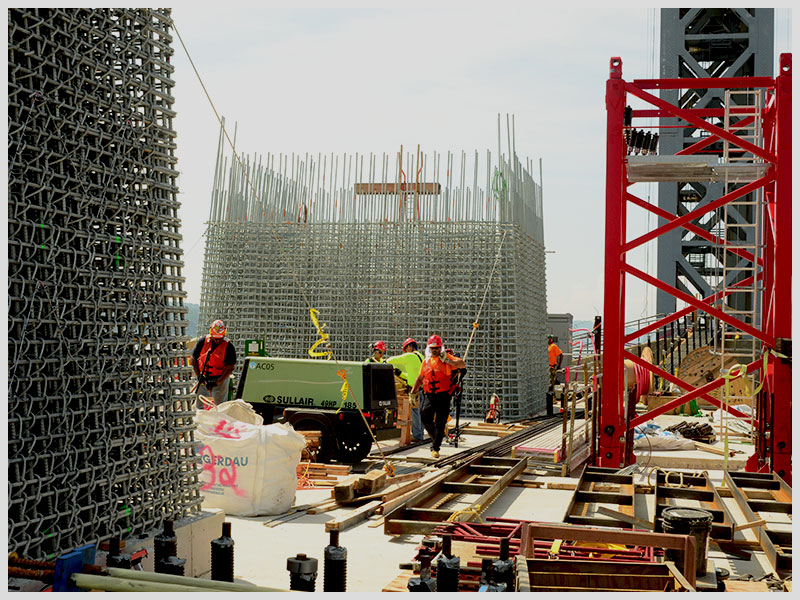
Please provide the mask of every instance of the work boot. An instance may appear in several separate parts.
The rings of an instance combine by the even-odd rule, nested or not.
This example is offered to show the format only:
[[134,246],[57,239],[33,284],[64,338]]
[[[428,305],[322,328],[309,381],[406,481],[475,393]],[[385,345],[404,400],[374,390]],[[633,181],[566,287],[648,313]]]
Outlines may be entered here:
[[431,450],[431,456],[434,458],[439,458],[440,454],[437,450]]

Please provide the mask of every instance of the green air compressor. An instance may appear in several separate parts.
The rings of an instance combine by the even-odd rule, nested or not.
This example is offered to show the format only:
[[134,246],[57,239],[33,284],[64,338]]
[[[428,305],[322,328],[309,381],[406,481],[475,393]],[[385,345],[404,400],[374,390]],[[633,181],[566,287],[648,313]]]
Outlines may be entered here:
[[[333,458],[342,463],[356,463],[367,457],[372,445],[372,434],[378,441],[400,436],[400,431],[397,427],[397,402],[393,368],[390,364],[249,356],[245,359],[236,397],[252,405],[255,411],[263,416],[265,423],[287,422],[299,431],[321,431],[321,442],[315,458],[321,463]],[[346,398],[342,398],[343,379],[339,375],[340,370],[345,372],[349,388]]]

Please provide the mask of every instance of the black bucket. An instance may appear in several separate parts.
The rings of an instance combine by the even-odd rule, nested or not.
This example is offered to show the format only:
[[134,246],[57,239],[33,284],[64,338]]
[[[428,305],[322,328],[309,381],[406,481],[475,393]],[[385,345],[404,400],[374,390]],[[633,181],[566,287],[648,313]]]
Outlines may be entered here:
[[[704,576],[707,571],[707,562],[709,539],[712,526],[713,514],[705,510],[692,508],[670,507],[663,510],[661,514],[662,530],[666,533],[689,535],[694,535],[696,542],[696,576]],[[666,559],[675,562],[679,567],[682,563],[683,550],[665,549]]]

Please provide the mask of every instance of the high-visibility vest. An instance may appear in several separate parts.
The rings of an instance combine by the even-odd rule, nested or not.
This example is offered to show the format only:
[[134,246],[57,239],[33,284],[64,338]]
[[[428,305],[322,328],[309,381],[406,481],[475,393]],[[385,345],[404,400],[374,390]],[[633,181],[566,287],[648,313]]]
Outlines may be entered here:
[[423,377],[423,390],[427,393],[449,392],[451,385],[451,375],[454,368],[449,364],[444,363],[438,358],[432,357],[425,360],[420,371]]
[[198,359],[198,366],[200,374],[213,378],[220,376],[225,366],[225,357],[228,341],[224,340],[212,349],[210,336],[206,336],[205,342]]
[[557,363],[557,359],[559,355],[564,354],[556,343],[551,343],[548,347],[549,363],[550,367],[555,367]]
[[413,385],[417,378],[421,369],[422,364],[424,360],[424,356],[418,351],[414,351],[404,353],[400,355],[390,357],[386,359],[386,362],[391,364],[401,371],[400,377],[409,385]]

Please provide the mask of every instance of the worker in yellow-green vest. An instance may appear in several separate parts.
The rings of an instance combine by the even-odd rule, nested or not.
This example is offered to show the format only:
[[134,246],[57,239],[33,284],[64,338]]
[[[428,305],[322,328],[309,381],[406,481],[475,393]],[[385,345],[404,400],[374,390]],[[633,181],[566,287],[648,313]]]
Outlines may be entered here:
[[384,341],[379,340],[370,345],[370,347],[373,351],[373,355],[365,360],[364,363],[369,363],[374,362],[381,363],[385,362],[383,358],[387,350],[387,347]]
[[[403,353],[396,356],[389,357],[386,362],[392,364],[400,373],[399,377],[405,381],[409,390],[418,377],[425,356],[419,351],[417,343],[413,338],[409,337],[403,343],[402,349]],[[419,394],[409,395],[411,407],[411,432],[412,442],[421,442],[424,438],[424,430],[421,417]]]

